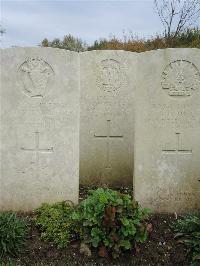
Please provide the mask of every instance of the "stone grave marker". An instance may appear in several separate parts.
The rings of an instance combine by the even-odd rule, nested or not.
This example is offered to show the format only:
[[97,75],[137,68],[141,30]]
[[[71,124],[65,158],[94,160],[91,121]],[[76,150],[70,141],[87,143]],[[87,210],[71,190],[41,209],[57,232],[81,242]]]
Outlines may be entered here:
[[200,206],[200,98],[200,53],[199,49],[167,49],[165,50],[152,51],[140,54],[138,62],[137,75],[136,109],[135,114],[135,122],[134,157],[134,184],[135,198],[143,205],[159,212],[183,212],[199,210]]
[[137,54],[123,51],[91,51],[80,54],[80,71],[81,75],[80,82],[81,89],[80,142],[80,183],[90,183],[94,184],[103,183],[115,185],[132,184],[133,162],[133,146],[134,124],[133,124],[135,81],[136,62]]
[[68,199],[76,204],[78,200],[79,174],[79,59],[77,53],[49,48],[10,48],[1,51],[1,163],[0,190],[1,198],[0,210],[31,210],[37,207],[44,202],[50,203]]

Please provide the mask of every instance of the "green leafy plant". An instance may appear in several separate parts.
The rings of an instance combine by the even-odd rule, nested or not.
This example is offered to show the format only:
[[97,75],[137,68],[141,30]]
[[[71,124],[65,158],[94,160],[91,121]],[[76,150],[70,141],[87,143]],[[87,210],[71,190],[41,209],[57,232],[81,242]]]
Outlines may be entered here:
[[183,242],[186,245],[190,248],[192,258],[192,262],[195,266],[197,264],[195,263],[200,263],[200,215],[194,216],[196,215],[187,215],[181,219],[178,219],[177,221],[172,224],[172,229],[174,230],[175,234],[175,238],[179,238],[179,241]]
[[0,213],[0,257],[2,257],[8,255],[16,255],[24,245],[27,233],[27,225],[25,221],[21,219],[17,218],[16,214],[15,213],[11,213],[3,212],[4,213]]
[[39,208],[36,211],[36,217],[35,221],[37,226],[41,229],[42,233],[41,234],[41,238],[46,241],[50,241],[54,242],[57,246],[59,248],[65,248],[69,244],[70,238],[72,233],[73,221],[71,218],[72,211],[74,210],[72,205],[66,202],[60,202],[52,205],[48,204],[44,204]]
[[136,241],[143,243],[147,237],[147,232],[145,219],[148,217],[148,210],[141,208],[137,202],[133,201],[129,195],[125,195],[110,189],[99,188],[98,190],[90,191],[90,195],[83,201],[80,204],[74,212],[72,217],[76,225],[76,230],[80,235],[81,239],[87,244],[99,248],[99,253],[101,256],[105,256],[107,252],[111,252],[114,257],[116,257],[120,254],[122,250],[127,250],[132,248]]

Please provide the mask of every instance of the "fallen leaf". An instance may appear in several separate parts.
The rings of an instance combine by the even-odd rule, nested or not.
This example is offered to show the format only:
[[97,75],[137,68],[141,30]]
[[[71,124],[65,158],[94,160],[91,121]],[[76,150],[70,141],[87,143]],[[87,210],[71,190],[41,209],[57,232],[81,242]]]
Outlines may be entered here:
[[107,257],[108,254],[107,253],[106,247],[104,246],[100,246],[102,247],[99,247],[98,255],[101,257]]
[[92,255],[91,252],[90,248],[84,243],[81,243],[80,248],[80,253],[85,255],[86,256],[90,257]]
[[146,226],[147,232],[152,232],[153,231],[153,227],[151,223],[147,224],[147,228]]

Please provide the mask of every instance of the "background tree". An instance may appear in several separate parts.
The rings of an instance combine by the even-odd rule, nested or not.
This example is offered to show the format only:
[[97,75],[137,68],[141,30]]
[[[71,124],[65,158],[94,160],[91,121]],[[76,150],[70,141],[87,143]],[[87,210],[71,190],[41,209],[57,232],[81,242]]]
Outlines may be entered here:
[[88,48],[87,47],[86,43],[79,38],[77,38],[73,36],[70,34],[63,36],[63,40],[61,40],[58,38],[56,38],[51,41],[50,41],[46,38],[41,42],[41,46],[46,47],[50,47],[63,49],[80,52],[83,51],[84,51]]
[[158,14],[163,25],[164,29],[165,38],[170,39],[176,38],[176,37],[187,29],[194,26],[200,16],[200,0],[154,0],[155,4],[155,7]]
[[41,42],[41,46],[46,47],[50,46],[49,45],[49,42],[47,38],[43,39],[43,41]]

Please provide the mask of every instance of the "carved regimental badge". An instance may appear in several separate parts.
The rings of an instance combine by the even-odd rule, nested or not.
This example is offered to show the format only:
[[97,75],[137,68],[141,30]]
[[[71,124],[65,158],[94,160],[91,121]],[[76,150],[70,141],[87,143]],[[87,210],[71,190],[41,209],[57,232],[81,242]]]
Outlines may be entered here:
[[99,66],[97,67],[98,71],[97,76],[97,86],[102,90],[106,92],[112,92],[117,90],[121,87],[122,81],[122,75],[121,71],[122,71],[120,63],[116,60],[112,59],[106,59],[101,61]]
[[39,58],[29,58],[20,66],[19,71],[21,80],[23,81],[24,89],[25,94],[30,96],[31,97],[43,97],[45,94],[48,81],[50,77],[54,73],[52,68],[48,63],[43,60]]
[[194,90],[199,89],[200,87],[200,75],[199,71],[196,66],[192,63],[186,60],[177,60],[175,61],[170,63],[165,69],[162,75],[163,80],[162,81],[162,88],[166,90],[167,91],[169,96],[186,97],[191,96]]

